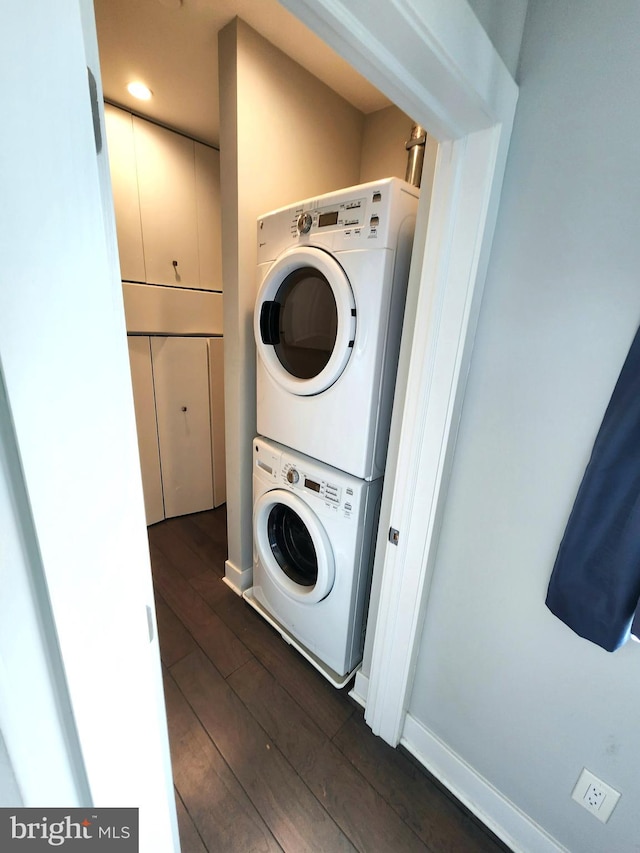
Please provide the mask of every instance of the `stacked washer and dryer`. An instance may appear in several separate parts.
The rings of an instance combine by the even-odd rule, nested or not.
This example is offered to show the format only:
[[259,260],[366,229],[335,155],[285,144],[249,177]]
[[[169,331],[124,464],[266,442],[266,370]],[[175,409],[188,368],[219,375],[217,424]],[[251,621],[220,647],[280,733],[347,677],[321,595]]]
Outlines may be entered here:
[[245,593],[245,599],[336,686],[345,685],[362,660],[365,620],[380,502],[419,189],[399,179],[391,178],[332,193],[266,214],[258,219],[258,292],[254,320],[257,354],[257,436],[253,446],[254,552],[253,587]]

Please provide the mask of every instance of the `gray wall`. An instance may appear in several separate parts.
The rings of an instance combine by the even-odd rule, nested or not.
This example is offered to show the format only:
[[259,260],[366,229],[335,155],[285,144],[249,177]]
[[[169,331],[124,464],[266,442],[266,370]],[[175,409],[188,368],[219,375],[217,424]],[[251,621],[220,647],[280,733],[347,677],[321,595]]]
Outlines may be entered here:
[[[457,448],[453,475],[409,712],[503,794],[570,850],[583,853],[640,850],[638,821],[640,732],[636,716],[640,700],[640,646],[632,643],[611,655],[575,635],[545,609],[544,598],[556,551],[599,424],[640,317],[640,241],[638,237],[640,102],[640,6],[633,0],[602,4],[592,0],[530,0],[519,73],[521,92]],[[623,794],[610,822],[604,826],[569,798],[583,765]]]
[[466,0],[470,6],[492,42],[495,49],[502,59],[512,76],[516,78],[522,35],[526,16],[528,0]]

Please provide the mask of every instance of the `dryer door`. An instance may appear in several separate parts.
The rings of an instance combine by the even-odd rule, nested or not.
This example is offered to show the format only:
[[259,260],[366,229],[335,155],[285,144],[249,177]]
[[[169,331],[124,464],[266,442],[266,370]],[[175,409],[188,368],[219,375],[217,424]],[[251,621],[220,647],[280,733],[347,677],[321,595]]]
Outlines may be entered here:
[[285,253],[270,268],[259,291],[254,317],[254,330],[259,356],[273,379],[289,393],[305,396],[321,393],[332,385],[345,369],[353,349],[356,323],[355,301],[349,281],[343,269],[334,257],[324,250],[303,246]]
[[292,493],[282,489],[275,489],[262,495],[255,503],[253,516],[254,540],[261,564],[272,580],[282,591],[295,601],[311,604],[319,602],[327,596],[333,587],[335,572],[334,556],[327,534],[320,520],[307,504]]

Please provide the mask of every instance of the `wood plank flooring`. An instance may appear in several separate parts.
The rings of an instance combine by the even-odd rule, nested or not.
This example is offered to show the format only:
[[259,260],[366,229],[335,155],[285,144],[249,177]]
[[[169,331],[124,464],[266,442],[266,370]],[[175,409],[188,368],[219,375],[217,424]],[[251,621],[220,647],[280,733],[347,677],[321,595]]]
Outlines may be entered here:
[[222,581],[226,551],[225,507],[213,511],[167,520],[149,528],[149,535],[179,826],[183,853],[251,853],[255,851],[397,853],[428,851],[435,853],[503,853],[508,850],[422,769],[412,758],[375,737],[364,722],[361,709],[342,691],[337,691]]

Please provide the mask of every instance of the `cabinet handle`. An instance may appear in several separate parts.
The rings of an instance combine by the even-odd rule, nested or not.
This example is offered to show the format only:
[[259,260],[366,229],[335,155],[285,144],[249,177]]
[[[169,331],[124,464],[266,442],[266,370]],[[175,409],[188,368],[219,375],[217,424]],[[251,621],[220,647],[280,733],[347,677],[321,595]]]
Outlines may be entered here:
[[177,268],[178,264],[178,262],[177,260],[173,260],[172,263],[173,267],[176,268]]
[[186,406],[182,406],[181,408],[182,412],[187,412],[187,408]]

